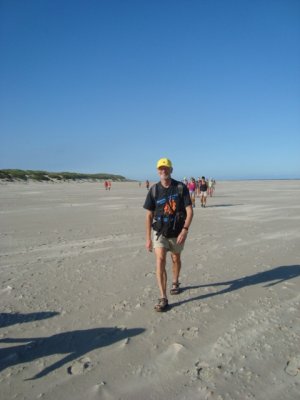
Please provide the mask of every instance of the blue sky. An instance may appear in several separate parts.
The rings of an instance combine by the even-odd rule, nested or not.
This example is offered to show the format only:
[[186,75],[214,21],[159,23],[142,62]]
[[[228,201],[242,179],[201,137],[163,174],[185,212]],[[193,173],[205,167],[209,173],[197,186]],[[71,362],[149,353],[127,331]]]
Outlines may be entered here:
[[181,179],[185,176],[213,176],[218,179],[267,178],[300,178],[300,0],[45,0],[0,0],[0,169],[12,168],[95,173],[106,172],[120,174],[133,179],[154,179],[156,175],[156,161],[161,157],[169,157],[174,162],[174,178]]

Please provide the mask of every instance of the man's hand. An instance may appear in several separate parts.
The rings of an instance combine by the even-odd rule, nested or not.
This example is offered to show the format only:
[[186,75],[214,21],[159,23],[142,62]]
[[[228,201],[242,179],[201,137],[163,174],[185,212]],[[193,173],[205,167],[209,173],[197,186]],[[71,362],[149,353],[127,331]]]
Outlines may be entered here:
[[186,229],[183,229],[180,233],[178,237],[177,238],[177,244],[180,244],[184,243],[185,239],[186,241],[187,235],[188,233]]
[[152,242],[152,240],[150,239],[146,241],[146,249],[150,252],[152,252],[153,247]]

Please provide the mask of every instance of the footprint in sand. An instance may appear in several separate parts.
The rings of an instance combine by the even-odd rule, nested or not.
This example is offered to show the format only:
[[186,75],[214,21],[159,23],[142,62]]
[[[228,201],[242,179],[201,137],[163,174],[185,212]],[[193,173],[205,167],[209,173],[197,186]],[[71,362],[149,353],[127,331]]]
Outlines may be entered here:
[[188,339],[198,338],[199,336],[199,328],[197,327],[189,327],[185,329],[180,329],[179,331],[179,335]]
[[164,363],[167,365],[171,362],[175,361],[177,359],[178,355],[184,348],[184,346],[178,343],[173,343],[162,353],[158,356],[158,360],[162,363]]
[[92,366],[91,361],[89,357],[85,357],[75,361],[72,365],[68,367],[68,373],[71,375],[81,375],[90,370],[91,370]]
[[296,376],[298,373],[300,376],[300,355],[298,355],[296,356],[291,358],[287,363],[286,368],[285,366],[285,371],[288,375],[292,376]]

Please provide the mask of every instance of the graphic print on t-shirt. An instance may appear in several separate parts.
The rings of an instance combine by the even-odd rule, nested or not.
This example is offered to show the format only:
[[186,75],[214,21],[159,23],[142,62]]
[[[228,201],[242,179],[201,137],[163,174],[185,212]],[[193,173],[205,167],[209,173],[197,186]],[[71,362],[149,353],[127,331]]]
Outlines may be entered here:
[[157,201],[157,205],[164,205],[163,208],[164,215],[170,215],[175,214],[176,210],[176,199],[178,196],[178,194],[176,194],[168,196],[168,200],[167,201],[167,197],[165,197]]

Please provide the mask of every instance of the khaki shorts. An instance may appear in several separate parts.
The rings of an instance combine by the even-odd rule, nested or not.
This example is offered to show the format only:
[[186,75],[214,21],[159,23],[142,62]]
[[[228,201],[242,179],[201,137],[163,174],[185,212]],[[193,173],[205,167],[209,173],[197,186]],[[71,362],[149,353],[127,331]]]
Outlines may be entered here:
[[155,231],[153,231],[153,248],[165,248],[166,250],[176,254],[180,254],[182,251],[184,247],[184,243],[180,244],[177,244],[177,238],[167,238],[162,235],[161,234],[157,240],[157,235]]

